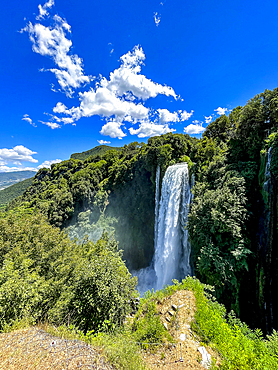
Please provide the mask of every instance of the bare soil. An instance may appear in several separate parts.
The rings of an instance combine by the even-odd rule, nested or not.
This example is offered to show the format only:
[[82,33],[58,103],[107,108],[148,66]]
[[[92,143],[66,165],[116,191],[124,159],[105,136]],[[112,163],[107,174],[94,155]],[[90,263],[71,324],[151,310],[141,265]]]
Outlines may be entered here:
[[55,337],[47,333],[38,327],[35,327],[30,329],[20,330],[5,334],[0,334],[0,370],[65,370],[87,369],[108,370],[116,369],[105,361],[101,353],[101,349],[93,348],[83,342],[76,340],[68,340]]
[[[193,319],[196,310],[194,294],[190,291],[183,290],[175,292],[172,296],[157,302],[157,308],[162,322],[167,325],[168,331],[175,340],[174,345],[166,344],[161,347],[159,347],[153,354],[151,350],[144,355],[145,360],[151,369],[177,370],[186,369],[203,370],[206,368],[201,364],[202,356],[197,347],[203,346],[192,332],[190,328],[190,324]],[[207,352],[216,360],[216,365],[220,364],[220,358],[218,354],[209,347],[206,347]],[[173,309],[172,304],[175,308],[179,308],[177,310]]]

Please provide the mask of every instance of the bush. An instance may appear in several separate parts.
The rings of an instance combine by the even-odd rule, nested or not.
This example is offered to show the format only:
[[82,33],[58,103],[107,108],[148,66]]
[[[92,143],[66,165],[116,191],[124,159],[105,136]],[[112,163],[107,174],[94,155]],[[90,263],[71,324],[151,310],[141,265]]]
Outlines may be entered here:
[[31,317],[34,322],[49,320],[56,323],[61,323],[67,320],[72,320],[78,328],[87,331],[88,329],[97,331],[102,330],[102,323],[112,326],[121,324],[125,316],[130,311],[129,299],[137,294],[135,290],[137,279],[132,277],[121,258],[121,254],[115,241],[108,238],[107,234],[103,234],[102,238],[95,244],[85,239],[81,242],[71,241],[65,233],[47,223],[44,217],[39,214],[29,214],[21,209],[21,212],[11,212],[4,217],[0,218],[0,328],[24,317]]

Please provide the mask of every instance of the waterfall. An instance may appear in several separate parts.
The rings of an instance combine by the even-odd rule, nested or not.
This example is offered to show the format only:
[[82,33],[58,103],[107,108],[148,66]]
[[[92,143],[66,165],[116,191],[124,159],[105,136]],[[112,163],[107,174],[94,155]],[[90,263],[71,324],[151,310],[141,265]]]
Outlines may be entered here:
[[262,240],[262,244],[264,248],[264,261],[263,265],[264,271],[264,282],[265,288],[264,297],[265,323],[267,332],[271,332],[273,328],[273,324],[274,320],[273,315],[273,297],[275,296],[276,292],[273,286],[273,281],[272,272],[277,268],[273,266],[273,248],[276,248],[276,244],[274,241],[274,237],[276,226],[277,221],[273,221],[277,218],[275,215],[277,211],[276,208],[274,192],[274,186],[270,169],[272,154],[272,148],[270,147],[267,153],[267,160],[266,164],[264,177],[263,190],[266,195],[264,198],[265,206],[263,218],[264,222],[264,231],[261,236]]
[[156,183],[155,202],[155,219],[154,244],[155,249],[157,244],[158,227],[158,223],[159,207],[160,189],[160,167],[158,164],[156,172]]
[[272,193],[270,192],[271,184],[271,174],[270,172],[271,156],[272,149],[271,146],[268,150],[267,157],[267,161],[265,169],[265,173],[264,180],[265,180],[263,186],[264,192],[265,190],[268,194]]
[[[163,179],[159,207],[159,211],[155,221],[155,245],[154,268],[157,278],[157,289],[161,289],[164,285],[171,284],[172,279],[180,279],[191,273],[190,262],[190,253],[191,249],[188,240],[188,232],[185,227],[187,222],[187,217],[189,205],[191,200],[191,196],[188,167],[187,163],[181,163],[168,167]],[[156,192],[156,200],[158,196]],[[156,184],[158,189],[160,187]]]

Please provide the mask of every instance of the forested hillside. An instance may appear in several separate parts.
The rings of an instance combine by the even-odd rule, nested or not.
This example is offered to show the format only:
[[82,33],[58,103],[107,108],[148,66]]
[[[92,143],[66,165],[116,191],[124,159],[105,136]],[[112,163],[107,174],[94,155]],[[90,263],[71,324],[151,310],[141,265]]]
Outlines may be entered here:
[[157,165],[161,165],[161,180],[168,165],[181,162],[188,162],[191,174],[195,174],[194,198],[189,214],[188,227],[192,248],[192,262],[195,274],[201,281],[215,286],[217,298],[252,326],[258,326],[267,332],[278,327],[277,305],[273,298],[278,287],[277,264],[277,210],[278,150],[278,89],[258,94],[244,106],[233,109],[228,117],[224,115],[209,124],[201,140],[185,135],[172,133],[149,139],[147,144],[134,142],[118,150],[113,149],[90,156],[83,160],[72,159],[54,165],[49,169],[40,169],[31,185],[20,198],[10,203],[9,209],[20,206],[35,208],[45,215],[50,224],[67,230],[70,236],[80,239],[87,234],[94,242],[100,237],[104,229],[111,235],[115,230],[115,237],[123,251],[123,257],[130,270],[137,270],[150,264],[153,258],[155,177]]
[[84,152],[80,153],[74,153],[71,155],[71,159],[75,159],[84,160],[91,156],[99,156],[103,155],[109,150],[115,150],[119,151],[123,148],[117,147],[113,147],[105,145],[99,145],[101,146],[94,147],[94,148]]

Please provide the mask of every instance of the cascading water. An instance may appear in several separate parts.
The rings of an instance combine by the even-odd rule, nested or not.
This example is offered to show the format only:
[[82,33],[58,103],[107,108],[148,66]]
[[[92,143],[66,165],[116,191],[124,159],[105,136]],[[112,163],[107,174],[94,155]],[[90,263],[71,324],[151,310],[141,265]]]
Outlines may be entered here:
[[154,243],[155,248],[157,244],[158,228],[158,224],[159,208],[160,190],[160,167],[158,164],[156,172],[156,184],[155,203],[155,227],[154,234],[155,236]]
[[[181,163],[168,167],[163,179],[161,193],[158,218],[156,214],[155,229],[155,244],[154,267],[157,279],[156,289],[161,289],[164,285],[171,284],[172,279],[180,279],[191,274],[190,259],[190,244],[188,240],[188,232],[185,227],[186,227],[188,211],[191,198],[188,167],[187,163]],[[159,191],[159,186],[157,186],[155,191]],[[156,200],[158,196],[156,193]]]
[[271,177],[270,168],[271,160],[272,154],[271,156],[272,150],[271,146],[268,150],[267,156],[267,160],[265,170],[264,182],[263,187],[264,191],[266,191],[269,195],[271,192],[270,190],[271,186]]
[[[141,294],[152,289],[161,289],[164,285],[171,284],[173,279],[180,280],[186,276],[191,275],[190,258],[191,249],[186,228],[189,205],[192,200],[192,194],[190,190],[188,167],[187,163],[181,163],[168,167],[164,176],[160,196],[160,166],[157,167],[156,176],[155,213],[154,257],[150,266],[132,273],[139,278],[137,288]],[[195,184],[193,176],[191,187]]]
[[274,189],[273,185],[272,176],[270,170],[272,155],[272,148],[270,147],[267,154],[267,160],[265,170],[263,187],[265,208],[263,218],[263,231],[260,236],[261,240],[260,243],[263,247],[263,256],[262,261],[263,261],[265,293],[264,295],[265,303],[264,301],[265,317],[265,326],[267,331],[271,332],[273,328],[273,285],[272,281],[273,271],[273,245],[274,229],[276,229],[276,222],[274,222],[274,213],[277,213],[274,200]]

